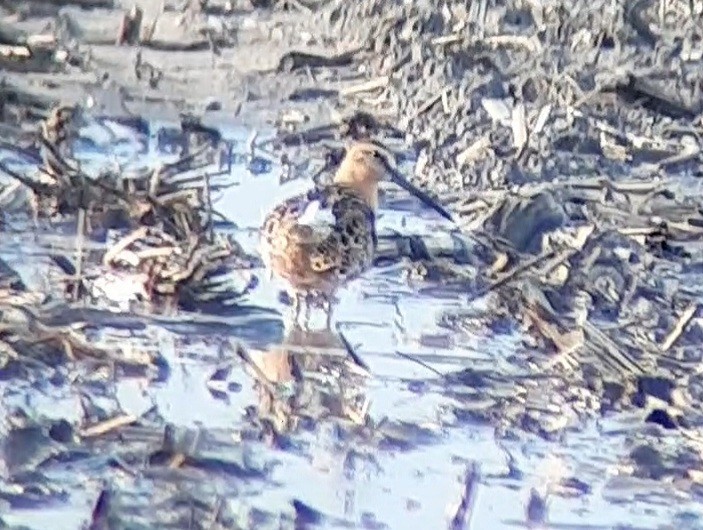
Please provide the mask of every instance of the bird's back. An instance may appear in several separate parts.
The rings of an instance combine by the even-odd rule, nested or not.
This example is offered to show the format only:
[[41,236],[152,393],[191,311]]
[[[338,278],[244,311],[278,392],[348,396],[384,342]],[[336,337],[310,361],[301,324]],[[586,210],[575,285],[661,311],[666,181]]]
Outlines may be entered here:
[[287,280],[296,288],[331,292],[342,283],[358,275],[371,266],[377,242],[374,212],[361,196],[350,188],[336,184],[313,188],[309,192],[290,198],[276,206],[265,218],[262,224],[260,239],[262,256],[268,268],[275,274]]

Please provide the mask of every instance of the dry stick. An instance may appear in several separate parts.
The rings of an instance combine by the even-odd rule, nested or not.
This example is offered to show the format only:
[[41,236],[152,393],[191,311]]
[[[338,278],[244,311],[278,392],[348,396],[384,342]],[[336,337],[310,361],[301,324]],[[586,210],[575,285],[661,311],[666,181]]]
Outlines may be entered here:
[[358,93],[371,91],[380,88],[387,86],[389,82],[389,76],[382,76],[357,85],[346,87],[340,89],[340,95],[345,96],[356,94]]
[[108,527],[107,519],[110,509],[110,504],[112,496],[111,492],[107,489],[103,488],[100,492],[94,504],[91,516],[90,527],[89,525],[88,530],[101,530]]
[[[52,161],[61,166],[57,168],[66,173],[74,173],[79,172],[77,168],[70,165],[66,159],[61,155],[56,145],[52,144],[44,135],[39,136],[39,141],[43,147],[47,150],[49,155],[52,157]],[[42,154],[42,159],[46,165],[48,157],[46,154]]]
[[135,5],[130,11],[123,14],[115,41],[115,45],[119,46],[125,43],[132,45],[139,43],[139,37],[143,15],[143,10]]
[[692,303],[684,310],[681,316],[673,328],[662,343],[661,348],[663,352],[667,352],[679,338],[690,321],[693,317],[698,307],[697,303]]
[[71,361],[76,361],[77,359],[75,355],[74,350],[69,340],[64,337],[59,337],[58,339],[61,345],[64,349],[64,352],[67,358]]
[[238,345],[236,349],[236,353],[239,358],[255,372],[255,375],[258,380],[271,395],[275,395],[275,386],[248,353],[241,345]]
[[351,344],[345,336],[341,330],[339,324],[336,325],[338,335],[342,343],[348,354],[357,365],[365,370],[367,374],[370,374],[370,370],[368,366],[358,355],[355,351]]
[[11,200],[11,198],[18,190],[21,185],[21,182],[13,182],[3,188],[0,192],[0,204],[4,204],[7,201]]
[[480,466],[477,462],[472,461],[465,474],[462,495],[459,503],[450,522],[449,527],[452,530],[471,529],[471,518],[476,500],[478,487],[480,479]]
[[177,253],[177,249],[171,246],[161,246],[163,247],[152,248],[148,248],[143,250],[137,251],[132,252],[140,262],[150,259],[166,257],[167,258],[172,256]]
[[506,35],[497,35],[485,38],[482,42],[494,47],[507,46],[524,47],[529,51],[535,53],[540,50],[540,43],[539,39],[532,37],[504,34]]
[[437,37],[432,40],[432,44],[437,45],[445,45],[452,44],[464,41],[465,37],[461,34],[455,33],[457,34],[450,34],[444,35]]
[[[459,220],[461,229],[466,233],[471,233],[476,231],[479,227],[483,226],[486,221],[502,208],[503,204],[502,200],[497,200],[494,204],[490,205],[482,215],[477,217],[473,220],[463,221]],[[463,212],[459,212],[460,216]]]
[[85,438],[99,436],[107,433],[111,431],[131,424],[137,421],[137,416],[129,414],[125,414],[120,416],[114,417],[85,428],[80,431],[80,435]]
[[443,109],[445,115],[449,115],[451,112],[451,110],[448,98],[448,94],[449,94],[448,90],[444,90],[441,94],[441,98]]
[[433,373],[443,379],[447,377],[447,375],[436,369],[424,361],[413,356],[409,354],[401,352],[396,350],[395,354],[399,356],[409,360],[425,368]]
[[[132,204],[129,196],[121,191],[105,184],[99,179],[89,179],[78,170],[70,166],[64,158],[60,155],[55,147],[43,137],[38,138],[42,144],[49,152],[52,156],[54,161],[60,165],[63,172],[80,175],[84,183],[88,180],[93,185],[108,193],[113,195],[120,199],[124,200],[128,204]],[[46,172],[44,168],[40,168],[39,170],[56,179],[55,175]],[[14,178],[18,178],[14,175],[7,173]],[[47,188],[44,184],[42,190]],[[149,197],[146,198],[151,202]],[[30,187],[35,188],[30,185]]]
[[117,257],[120,253],[127,249],[129,245],[147,235],[149,230],[146,226],[142,226],[126,236],[117,242],[109,249],[105,253],[102,260],[104,265],[110,265]]
[[663,159],[658,162],[658,166],[663,168],[667,166],[685,162],[692,160],[698,157],[701,153],[700,147],[696,146],[686,147],[680,152],[670,156]]
[[615,229],[619,234],[630,237],[637,236],[643,236],[655,234],[661,230],[657,227],[642,227],[638,228],[621,228]]
[[611,367],[619,367],[624,369],[631,374],[642,375],[644,371],[637,361],[624,351],[621,351],[616,343],[602,331],[587,321],[583,326],[586,337],[591,344],[594,353],[602,358],[604,357],[603,352],[609,354],[608,360],[612,360]]
[[521,265],[516,266],[513,270],[492,282],[484,289],[484,292],[479,293],[479,296],[484,294],[504,285],[521,273],[539,263],[555,256],[556,252],[552,249],[525,262]]
[[0,171],[28,187],[29,189],[38,194],[44,192],[48,186],[40,182],[36,182],[15,172],[5,165],[4,163],[0,162]]
[[149,184],[148,187],[148,195],[155,196],[161,182],[161,173],[164,168],[163,163],[160,162],[153,170],[149,179],[148,180]]
[[415,111],[411,117],[411,119],[415,119],[426,112],[438,102],[448,92],[451,87],[447,86],[437,94],[431,98],[423,104]]
[[[207,144],[203,144],[203,145],[181,158],[173,162],[163,163],[162,169],[165,171],[171,169],[178,171],[184,170],[182,167],[184,165],[192,162],[199,156],[208,150],[209,146]],[[186,168],[186,170],[195,168]]]

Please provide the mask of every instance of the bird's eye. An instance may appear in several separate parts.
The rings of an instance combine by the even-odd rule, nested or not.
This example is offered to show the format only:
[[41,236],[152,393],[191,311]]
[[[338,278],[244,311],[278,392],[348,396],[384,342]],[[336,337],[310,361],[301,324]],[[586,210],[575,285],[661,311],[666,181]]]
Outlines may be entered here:
[[374,150],[372,153],[372,156],[375,158],[381,159],[382,158],[382,154],[378,151]]

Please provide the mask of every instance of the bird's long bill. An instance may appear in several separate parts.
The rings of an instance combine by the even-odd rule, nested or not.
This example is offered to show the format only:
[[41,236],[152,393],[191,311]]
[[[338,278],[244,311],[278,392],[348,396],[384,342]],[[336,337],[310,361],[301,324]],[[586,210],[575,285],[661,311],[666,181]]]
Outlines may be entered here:
[[394,168],[389,165],[387,165],[390,180],[406,190],[412,194],[429,207],[433,209],[446,219],[453,221],[452,215],[440,204],[426,193],[413,185],[407,180]]

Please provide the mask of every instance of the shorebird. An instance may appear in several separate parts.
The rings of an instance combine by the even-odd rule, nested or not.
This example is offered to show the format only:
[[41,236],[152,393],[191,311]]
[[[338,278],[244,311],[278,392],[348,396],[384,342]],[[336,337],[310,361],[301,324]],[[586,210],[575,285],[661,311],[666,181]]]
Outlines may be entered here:
[[276,276],[286,282],[288,292],[293,301],[293,322],[299,323],[301,309],[305,301],[307,321],[310,314],[310,306],[313,301],[321,301],[327,317],[326,324],[330,327],[335,292],[350,281],[358,277],[372,266],[377,243],[376,212],[378,205],[378,183],[385,177],[405,189],[446,218],[451,219],[450,214],[425,193],[408,182],[391,163],[392,155],[380,145],[370,141],[355,142],[348,148],[331,184],[316,186],[306,192],[288,199],[277,205],[264,218],[260,232],[260,252],[270,276]]

